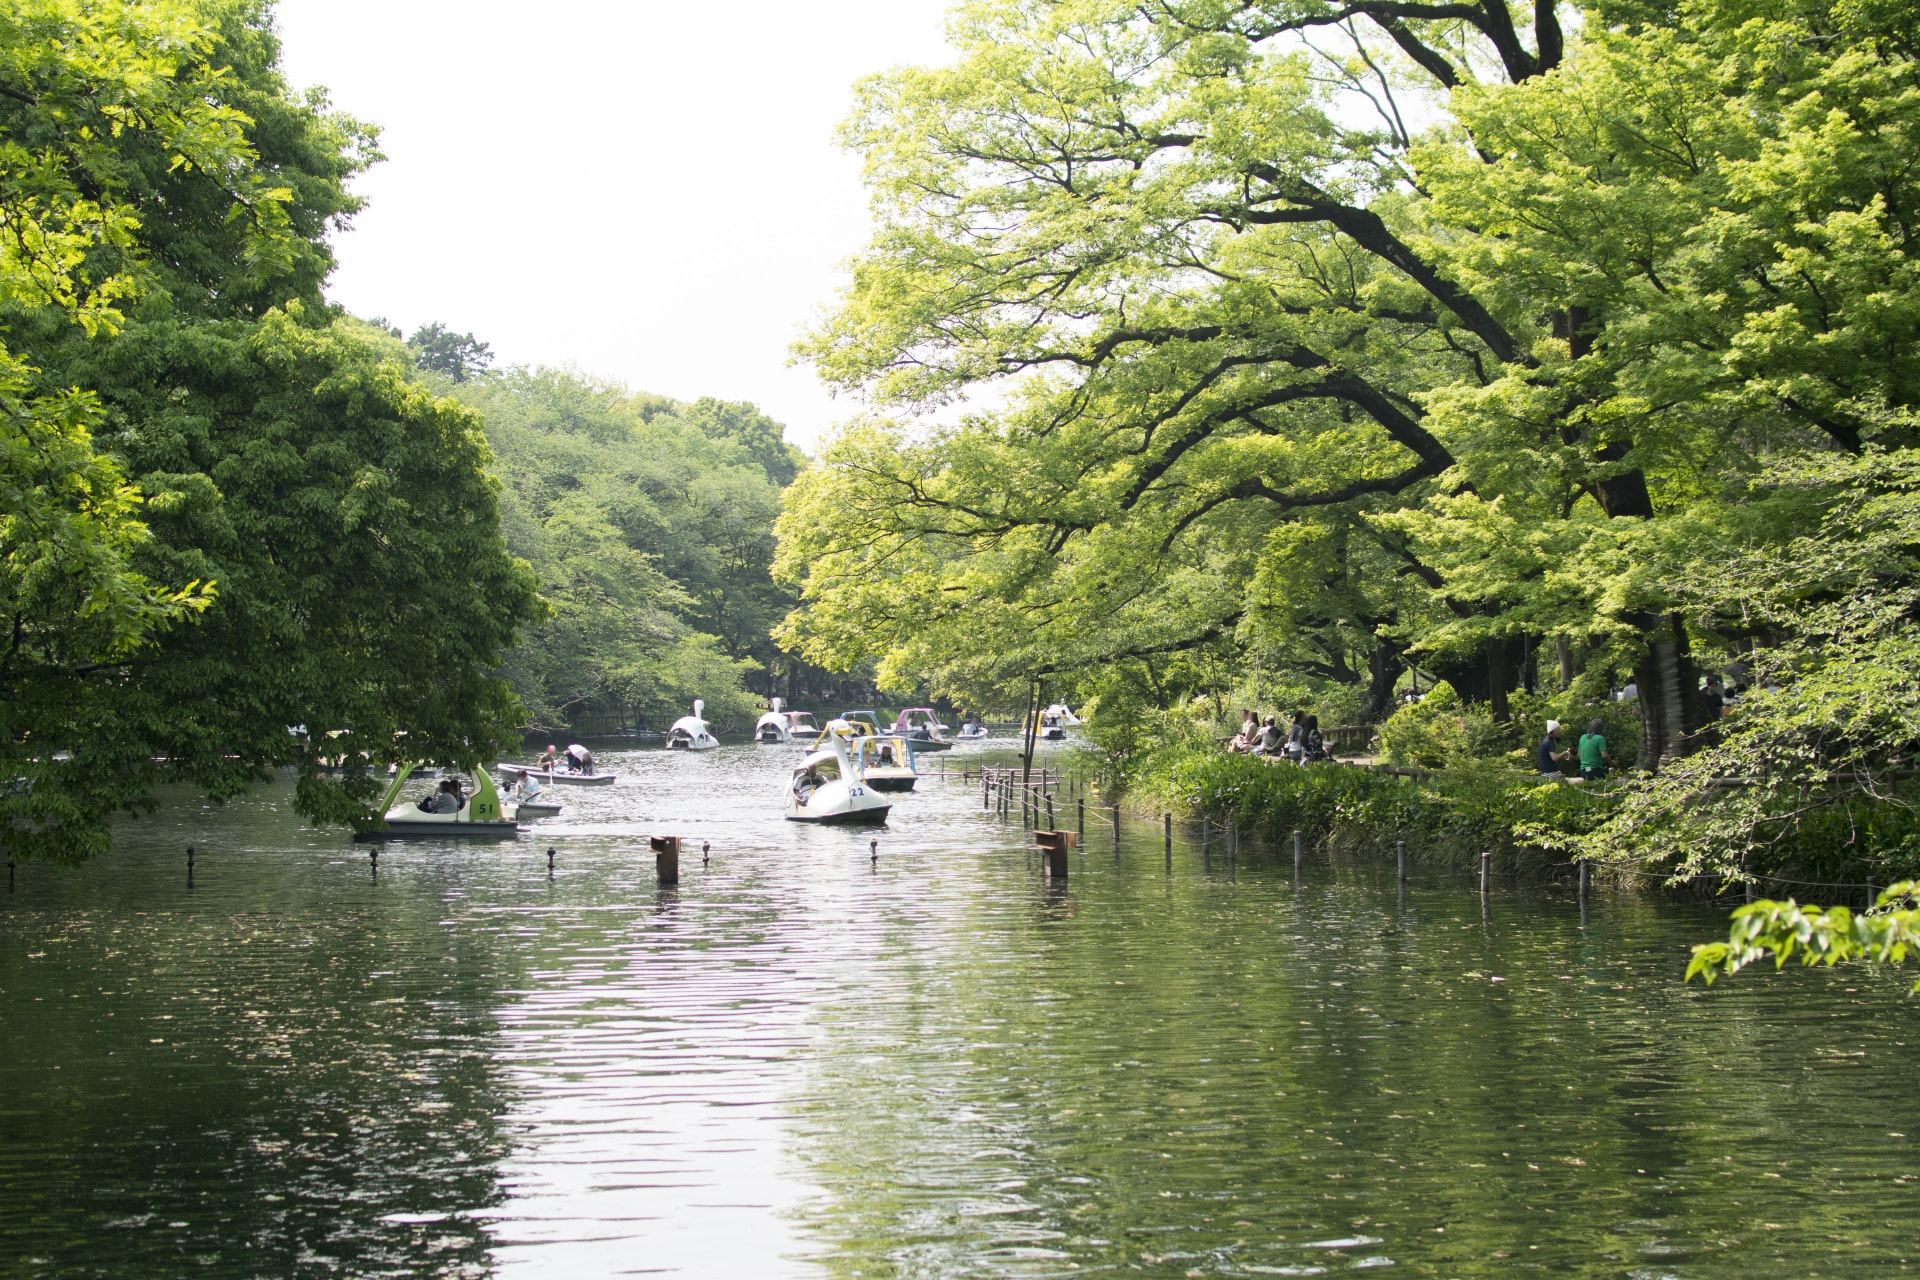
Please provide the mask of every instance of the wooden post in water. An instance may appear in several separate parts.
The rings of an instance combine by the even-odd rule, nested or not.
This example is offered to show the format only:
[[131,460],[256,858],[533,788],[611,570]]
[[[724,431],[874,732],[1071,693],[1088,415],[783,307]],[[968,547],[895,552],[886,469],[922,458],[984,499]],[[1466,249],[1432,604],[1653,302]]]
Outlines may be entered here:
[[1035,844],[1041,853],[1043,874],[1052,879],[1066,880],[1069,871],[1067,852],[1077,843],[1074,833],[1050,830],[1035,831]]
[[1112,820],[1114,848],[1118,852],[1120,836],[1120,808],[1116,801],[1112,809],[1113,816]]
[[1078,809],[1078,821],[1077,830],[1080,842],[1084,843],[1085,833],[1085,799],[1083,794],[1077,801]]
[[1230,821],[1227,832],[1227,856],[1229,875],[1233,875],[1236,869],[1237,859],[1237,823]]
[[1171,871],[1173,845],[1172,838],[1172,816],[1169,812],[1164,819],[1166,869]]
[[1053,799],[1050,792],[1045,797],[1046,820],[1048,829],[1054,829],[1054,824]]
[[1589,878],[1589,862],[1584,858],[1579,861],[1579,895],[1583,903],[1587,894]]
[[1483,851],[1481,857],[1480,880],[1480,893],[1484,898],[1490,891],[1490,875],[1491,851]]
[[1301,869],[1302,859],[1302,832],[1296,828],[1292,834],[1295,874],[1297,878]]
[[1398,879],[1403,885],[1407,879],[1406,843],[1404,839],[1397,841],[1398,871]]
[[652,836],[648,840],[656,858],[657,883],[662,887],[677,885],[679,881],[680,836]]

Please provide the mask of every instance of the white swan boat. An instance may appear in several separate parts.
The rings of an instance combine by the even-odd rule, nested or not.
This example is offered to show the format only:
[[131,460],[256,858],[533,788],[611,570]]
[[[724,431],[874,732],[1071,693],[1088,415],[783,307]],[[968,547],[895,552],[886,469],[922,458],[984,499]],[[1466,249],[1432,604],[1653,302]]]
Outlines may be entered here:
[[956,736],[956,741],[976,741],[986,739],[991,735],[985,724],[972,720],[963,723]]
[[791,821],[846,824],[883,822],[891,806],[884,794],[869,785],[856,756],[848,749],[853,730],[840,720],[828,725],[828,745],[810,752],[794,770],[785,799],[785,818]]
[[696,699],[693,705],[693,714],[676,720],[667,733],[666,746],[668,750],[700,751],[718,748],[721,744],[712,733],[704,717],[704,701]]
[[770,700],[771,710],[759,717],[753,733],[757,742],[771,744],[789,743],[797,736],[805,734],[817,734],[819,729],[809,712],[784,710],[781,698],[774,698]]
[[512,838],[522,831],[513,816],[503,814],[500,799],[492,781],[484,769],[474,768],[475,791],[454,812],[442,813],[422,810],[416,802],[396,804],[400,790],[409,779],[413,766],[409,764],[398,769],[381,805],[383,816],[379,829],[356,834],[356,840],[365,841],[423,837],[436,838],[499,839]]

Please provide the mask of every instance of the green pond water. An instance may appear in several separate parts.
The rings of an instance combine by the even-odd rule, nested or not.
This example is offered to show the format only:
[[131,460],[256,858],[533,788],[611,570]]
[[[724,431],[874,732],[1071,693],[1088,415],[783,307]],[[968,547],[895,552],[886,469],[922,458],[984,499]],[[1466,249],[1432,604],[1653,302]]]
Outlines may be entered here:
[[[366,847],[298,823],[283,784],[220,810],[184,795],[122,830],[114,855],[78,870],[23,866],[0,909],[0,1276],[1277,1276],[1383,1269],[1408,1276],[1884,1276],[1908,1270],[1920,1217],[1919,1008],[1896,973],[1754,972],[1709,990],[1680,983],[1689,944],[1723,932],[1723,914],[1621,896],[1500,887],[1485,904],[1466,879],[1415,872],[1403,894],[1390,866],[1337,866],[1243,843],[1234,866],[1181,831],[1168,871],[1159,826],[1128,819],[1117,846],[1099,813],[1063,887],[1040,879],[1020,828],[982,811],[978,787],[928,778],[877,836],[783,823],[778,800],[796,749],[741,745],[698,756],[639,750],[603,753],[617,786],[560,793],[567,809],[515,843],[480,847],[390,844],[372,870]],[[678,890],[656,887],[647,832],[691,836]]]

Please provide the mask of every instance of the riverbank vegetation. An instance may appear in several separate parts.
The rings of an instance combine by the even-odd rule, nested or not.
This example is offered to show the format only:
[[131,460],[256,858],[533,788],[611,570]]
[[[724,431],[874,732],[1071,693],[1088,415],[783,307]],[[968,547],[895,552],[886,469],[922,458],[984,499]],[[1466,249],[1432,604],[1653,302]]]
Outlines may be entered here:
[[[1805,0],[1741,7],[1620,2],[1561,7],[1074,2],[1036,7],[1006,1],[966,9],[950,65],[896,71],[866,83],[845,140],[865,158],[879,227],[837,308],[801,348],[830,382],[865,397],[870,411],[832,438],[789,496],[775,570],[803,593],[779,635],[813,661],[875,661],[885,681],[985,705],[1020,706],[1033,682],[1089,705],[1116,776],[1165,796],[1261,798],[1269,824],[1400,830],[1378,806],[1436,805],[1426,819],[1470,845],[1501,836],[1546,863],[1586,858],[1718,886],[1768,864],[1858,880],[1912,865],[1914,532],[1904,515],[1919,452],[1912,152],[1920,120],[1913,7]],[[1239,707],[1317,709],[1325,722],[1381,724],[1385,753],[1449,775],[1400,792],[1217,756]],[[1527,777],[1548,714],[1576,729],[1601,716],[1621,772],[1593,791]],[[1393,714],[1415,679],[1461,705]],[[1712,673],[1742,690],[1719,718],[1704,681]]]

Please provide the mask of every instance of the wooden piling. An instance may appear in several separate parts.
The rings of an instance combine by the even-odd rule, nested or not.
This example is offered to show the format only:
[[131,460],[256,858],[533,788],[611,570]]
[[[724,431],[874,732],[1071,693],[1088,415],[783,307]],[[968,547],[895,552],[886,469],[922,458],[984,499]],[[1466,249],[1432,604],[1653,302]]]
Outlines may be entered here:
[[680,836],[651,836],[648,841],[655,854],[657,879],[658,884],[663,887],[675,885],[679,882],[679,872]]
[[1166,865],[1167,870],[1171,871],[1173,846],[1172,829],[1172,815],[1169,813],[1164,816],[1164,841]]
[[1302,831],[1295,829],[1292,834],[1292,838],[1295,873],[1297,877],[1301,869],[1302,863]]
[[1076,833],[1070,831],[1040,830],[1034,833],[1035,847],[1041,852],[1042,873],[1049,878],[1063,880],[1067,879],[1069,867],[1068,852],[1078,844]]
[[1398,871],[1398,879],[1403,885],[1407,879],[1406,843],[1404,839],[1397,841]]
[[1483,851],[1481,858],[1480,881],[1480,892],[1483,897],[1490,893],[1490,881],[1491,851]]

